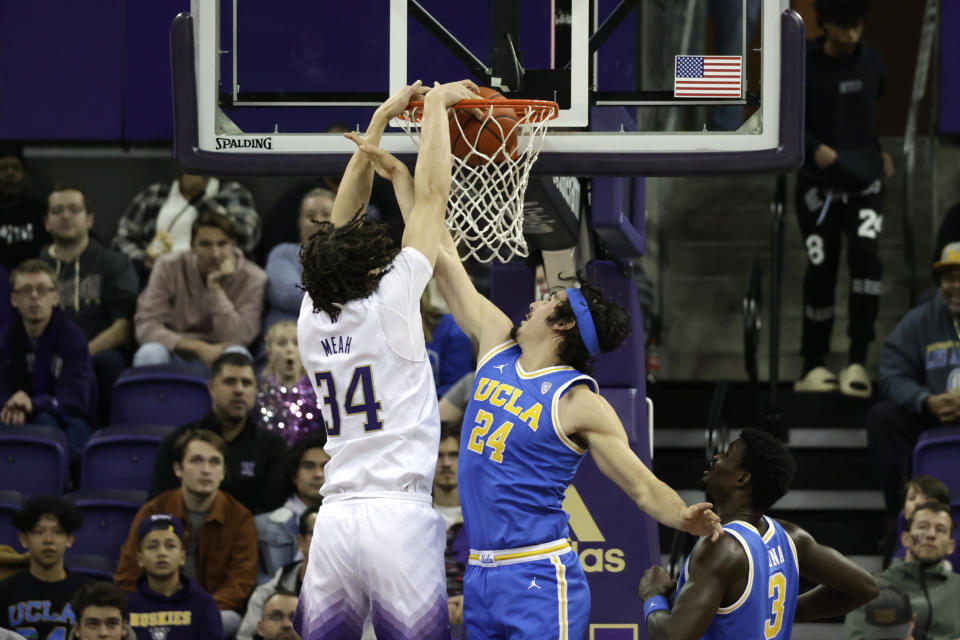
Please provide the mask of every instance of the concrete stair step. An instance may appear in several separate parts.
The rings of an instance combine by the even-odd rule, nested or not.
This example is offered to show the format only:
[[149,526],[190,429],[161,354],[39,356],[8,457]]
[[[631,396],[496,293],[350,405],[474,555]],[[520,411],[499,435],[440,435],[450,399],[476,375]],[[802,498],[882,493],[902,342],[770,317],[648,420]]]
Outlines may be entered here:
[[[672,317],[664,321],[662,340],[661,357],[666,349],[681,353],[694,351],[707,355],[730,353],[743,355],[744,350],[743,321],[741,315],[729,314],[691,317]],[[797,316],[782,316],[780,322],[780,348],[782,354],[799,353],[802,323],[802,317]],[[871,353],[879,354],[881,340],[896,326],[902,314],[892,314],[881,311],[876,323],[877,339]],[[834,322],[831,345],[834,351],[845,351],[848,345],[846,317],[838,316]],[[765,325],[761,330],[761,348],[767,348],[770,330]]]
[[[732,314],[741,315],[743,298],[747,290],[750,268],[741,271],[699,275],[668,273],[664,279],[664,324],[669,324],[675,319],[688,316],[703,317],[713,317]],[[901,317],[909,310],[909,283],[904,277],[888,276],[883,279],[883,292],[880,302],[880,311],[882,315]],[[781,318],[792,316],[800,317],[802,309],[802,277],[799,273],[789,276],[785,274],[781,288]],[[849,292],[848,279],[838,280],[835,296],[835,308],[838,317],[845,317],[848,308]],[[769,314],[769,276],[768,271],[765,275],[761,295],[761,308],[765,314]]]
[[[759,261],[765,275],[769,278],[771,254],[770,242],[740,242],[688,241],[675,241],[669,245],[667,267],[673,275],[714,275],[720,270],[726,274],[741,274],[745,283],[755,261]],[[897,239],[880,243],[879,254],[882,264],[887,267],[885,276],[896,280],[906,278],[901,240]],[[785,242],[783,261],[783,274],[785,279],[792,277],[801,278],[806,268],[806,252],[798,238],[797,243]]]

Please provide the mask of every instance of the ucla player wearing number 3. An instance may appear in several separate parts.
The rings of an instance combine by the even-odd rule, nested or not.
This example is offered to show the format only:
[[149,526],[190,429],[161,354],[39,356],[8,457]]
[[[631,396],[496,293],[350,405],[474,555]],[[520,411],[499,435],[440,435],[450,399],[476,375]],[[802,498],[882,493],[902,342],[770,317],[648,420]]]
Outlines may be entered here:
[[[718,540],[700,539],[686,560],[677,587],[660,566],[647,570],[639,586],[650,640],[790,640],[793,623],[841,616],[874,598],[878,592],[872,576],[832,549],[817,543],[806,531],[789,522],[774,520],[762,513],[787,492],[795,471],[795,463],[786,445],[766,432],[746,428],[725,452],[715,456],[702,480],[708,493],[715,501],[727,535]],[[818,584],[798,597],[800,576]],[[675,590],[677,594],[672,610],[666,597]]]
[[364,622],[369,618],[380,640],[429,640],[449,638],[444,556],[445,524],[430,502],[440,431],[436,394],[419,315],[419,298],[431,277],[440,241],[450,184],[451,161],[446,107],[464,99],[476,99],[475,85],[465,81],[429,89],[417,83],[401,90],[377,109],[365,134],[367,143],[377,144],[388,120],[405,110],[410,99],[424,99],[422,145],[417,162],[416,203],[409,215],[399,251],[392,246],[384,226],[363,221],[363,207],[372,189],[373,169],[360,149],[348,163],[334,204],[331,221],[321,223],[302,251],[304,299],[297,325],[302,361],[317,393],[328,434],[323,503],[316,518],[314,540],[294,624],[304,640],[359,639]]

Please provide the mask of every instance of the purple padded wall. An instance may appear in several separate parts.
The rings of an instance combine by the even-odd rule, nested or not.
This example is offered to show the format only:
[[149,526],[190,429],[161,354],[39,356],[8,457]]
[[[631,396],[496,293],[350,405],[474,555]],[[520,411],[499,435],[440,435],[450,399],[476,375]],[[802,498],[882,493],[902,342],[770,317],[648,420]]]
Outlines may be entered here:
[[612,352],[599,354],[596,359],[594,376],[602,387],[634,387],[645,397],[645,364],[644,349],[645,339],[642,314],[639,304],[634,280],[622,276],[612,261],[593,261],[587,265],[587,275],[590,280],[601,288],[605,296],[612,298],[626,309],[630,316],[632,331],[622,346]]
[[63,0],[38,0],[30,2],[0,2],[0,87],[3,93],[0,99],[0,138],[59,140],[118,140],[122,134],[123,13],[125,0],[104,0],[93,6],[89,3]]
[[940,20],[941,36],[939,40],[940,46],[940,95],[939,128],[941,133],[960,134],[960,73],[960,65],[955,64],[960,58],[960,38],[955,37],[960,31],[960,3],[953,1],[940,2]]
[[524,262],[518,260],[507,263],[492,262],[490,272],[491,301],[499,308],[517,325],[523,320],[529,310],[529,305],[534,301],[535,278],[534,271],[528,267]]

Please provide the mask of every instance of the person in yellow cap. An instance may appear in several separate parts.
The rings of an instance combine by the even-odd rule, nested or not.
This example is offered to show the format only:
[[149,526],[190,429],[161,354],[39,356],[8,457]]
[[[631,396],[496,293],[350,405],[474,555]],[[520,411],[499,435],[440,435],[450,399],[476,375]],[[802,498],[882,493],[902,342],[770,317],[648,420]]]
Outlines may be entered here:
[[939,280],[939,294],[908,312],[884,341],[879,364],[879,387],[881,400],[870,409],[865,418],[869,446],[878,481],[883,488],[886,507],[886,554],[892,551],[903,487],[909,477],[912,452],[920,434],[927,428],[941,424],[960,424],[960,242],[946,244],[933,266]]

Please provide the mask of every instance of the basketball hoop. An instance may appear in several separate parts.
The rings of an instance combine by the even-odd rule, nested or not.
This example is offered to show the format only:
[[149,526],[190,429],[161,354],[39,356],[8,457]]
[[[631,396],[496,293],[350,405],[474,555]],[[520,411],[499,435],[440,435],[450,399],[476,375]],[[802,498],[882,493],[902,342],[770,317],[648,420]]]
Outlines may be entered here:
[[[547,128],[548,121],[557,117],[559,110],[557,103],[549,101],[513,99],[463,100],[452,107],[454,114],[450,118],[450,132],[454,147],[451,191],[447,207],[446,222],[452,233],[454,241],[463,258],[471,256],[481,262],[490,262],[496,258],[506,261],[514,256],[527,257],[528,251],[523,235],[523,201],[532,165],[537,160]],[[411,102],[407,111],[398,117],[404,129],[419,147],[423,102]],[[484,115],[479,119],[470,111],[479,108]]]

